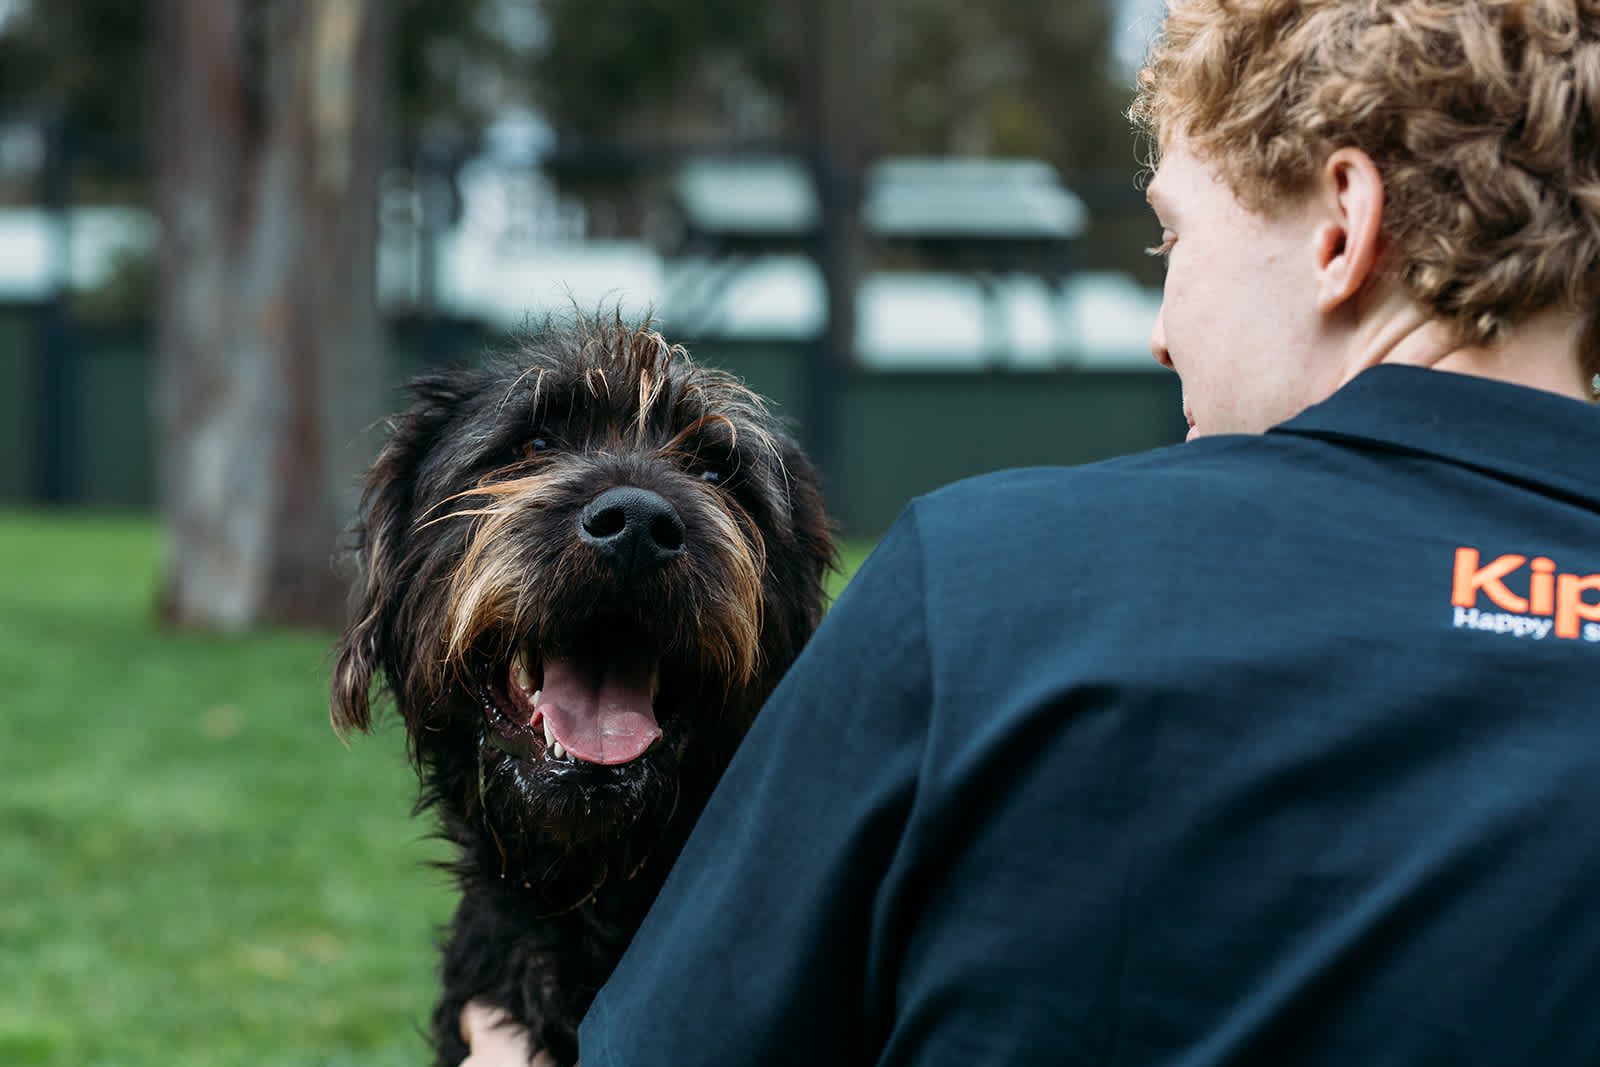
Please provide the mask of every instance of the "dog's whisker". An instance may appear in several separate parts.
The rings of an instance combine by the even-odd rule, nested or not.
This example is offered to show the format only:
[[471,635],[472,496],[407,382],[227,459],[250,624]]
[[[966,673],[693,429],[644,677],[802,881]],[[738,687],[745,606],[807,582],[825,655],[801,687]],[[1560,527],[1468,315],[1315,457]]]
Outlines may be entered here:
[[[549,475],[525,475],[483,482],[470,489],[451,494],[427,510],[432,512],[452,502],[479,496],[497,497],[555,489],[557,480]],[[478,510],[462,510],[434,518],[431,522],[436,522],[442,519],[480,514]]]
[[510,405],[518,388],[531,375],[534,379],[534,383],[530,405],[533,410],[537,412],[546,368],[538,366],[530,366],[508,384],[500,400],[500,407],[503,408]]

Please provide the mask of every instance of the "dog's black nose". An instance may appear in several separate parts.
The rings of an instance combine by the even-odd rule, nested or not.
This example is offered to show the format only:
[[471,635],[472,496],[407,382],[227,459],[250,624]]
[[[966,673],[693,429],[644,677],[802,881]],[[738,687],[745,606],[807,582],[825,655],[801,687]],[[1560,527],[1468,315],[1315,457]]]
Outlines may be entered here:
[[580,534],[582,539],[627,569],[642,569],[662,565],[684,552],[685,532],[682,520],[669,501],[657,493],[643,488],[625,486],[607,490],[594,499],[581,513]]

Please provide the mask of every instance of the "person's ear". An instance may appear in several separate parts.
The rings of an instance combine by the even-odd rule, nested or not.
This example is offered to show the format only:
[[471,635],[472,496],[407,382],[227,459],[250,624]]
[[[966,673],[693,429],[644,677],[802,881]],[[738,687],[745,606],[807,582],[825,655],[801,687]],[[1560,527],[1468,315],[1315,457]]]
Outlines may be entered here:
[[1350,146],[1333,151],[1317,175],[1317,200],[1327,206],[1326,218],[1317,231],[1317,297],[1319,310],[1327,314],[1349,301],[1374,277],[1383,245],[1381,234],[1385,190],[1378,167],[1367,153]]

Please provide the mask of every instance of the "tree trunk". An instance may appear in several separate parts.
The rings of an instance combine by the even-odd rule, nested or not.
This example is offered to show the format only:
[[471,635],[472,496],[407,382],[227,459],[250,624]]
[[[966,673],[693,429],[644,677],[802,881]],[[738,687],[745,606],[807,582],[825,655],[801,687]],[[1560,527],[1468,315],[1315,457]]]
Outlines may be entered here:
[[380,0],[164,0],[160,33],[161,79],[158,180],[162,241],[157,400],[161,500],[169,540],[161,613],[176,625],[230,629],[261,623],[337,625],[344,615],[345,584],[332,565],[339,534],[350,518],[378,394],[381,331],[376,306],[375,253],[383,66]]
[[808,368],[804,442],[823,477],[824,488],[830,496],[842,499],[847,495],[838,424],[842,377],[856,364],[857,293],[867,257],[862,214],[863,171],[878,150],[881,76],[868,62],[882,34],[876,20],[880,5],[876,0],[794,0],[786,9],[795,27],[796,109],[822,214],[813,253],[826,291],[827,321]]

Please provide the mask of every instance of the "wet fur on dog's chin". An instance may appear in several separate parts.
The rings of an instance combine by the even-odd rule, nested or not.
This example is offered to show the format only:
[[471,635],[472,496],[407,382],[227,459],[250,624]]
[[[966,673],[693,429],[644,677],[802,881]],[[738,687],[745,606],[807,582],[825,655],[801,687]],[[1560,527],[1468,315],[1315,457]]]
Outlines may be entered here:
[[436,1063],[457,1064],[468,1054],[459,1032],[460,1009],[474,997],[503,1008],[563,1064],[577,1059],[576,1027],[658,890],[712,788],[754,715],[822,617],[824,572],[835,562],[830,531],[813,468],[760,399],[726,374],[699,366],[649,327],[612,314],[534,329],[505,360],[428,375],[412,383],[413,405],[392,421],[390,439],[369,473],[355,539],[360,568],[350,625],[336,647],[331,714],[340,732],[370,728],[378,688],[402,718],[422,789],[419,802],[453,846],[461,899],[443,944],[443,990],[431,1021]]

